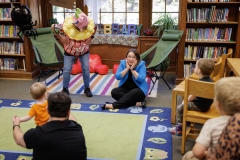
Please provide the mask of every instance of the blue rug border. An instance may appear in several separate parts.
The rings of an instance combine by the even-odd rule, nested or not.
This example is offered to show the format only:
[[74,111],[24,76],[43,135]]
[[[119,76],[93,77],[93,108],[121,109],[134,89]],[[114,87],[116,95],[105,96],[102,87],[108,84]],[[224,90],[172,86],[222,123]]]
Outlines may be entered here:
[[[125,114],[146,115],[145,120],[146,120],[145,125],[145,129],[144,127],[142,133],[141,137],[143,141],[139,143],[139,149],[141,146],[141,150],[139,150],[137,155],[136,156],[136,160],[140,159],[144,159],[145,155],[145,148],[152,148],[160,150],[166,151],[168,152],[167,156],[169,157],[165,160],[171,160],[172,158],[172,137],[171,133],[167,131],[163,134],[160,132],[152,132],[148,130],[149,125],[150,126],[155,126],[163,124],[161,123],[165,121],[167,122],[163,125],[168,128],[172,126],[170,121],[171,115],[171,110],[170,108],[158,107],[147,107],[143,109],[139,107],[131,107],[119,109],[117,112],[112,112],[109,110],[102,110],[100,106],[104,105],[102,104],[101,104],[79,103],[72,103],[75,104],[81,104],[81,109],[71,109],[74,111],[100,112],[103,113],[121,114],[121,113]],[[0,97],[0,108],[3,107],[11,107],[16,108],[20,107],[25,108],[30,108],[30,106],[36,101],[32,100],[8,99],[1,99]],[[168,141],[166,144],[158,144],[147,141],[150,138],[156,137],[159,138],[159,136],[164,139]],[[13,157],[16,153],[16,159],[17,159],[19,155],[33,156],[31,154],[19,152],[3,151],[0,150],[0,154],[6,154],[4,155],[11,154]],[[161,109],[164,111],[161,113],[165,113],[167,114],[162,114],[157,112],[155,113],[151,113],[149,112],[157,109]],[[162,121],[154,121],[149,119],[156,119],[162,119]],[[92,105],[94,110],[89,109],[91,105]],[[89,157],[88,160],[89,160],[93,159]],[[129,112],[133,110],[133,113]],[[100,160],[101,158],[96,159]],[[9,160],[7,159],[5,158],[5,160]],[[142,147],[141,145],[142,142]],[[97,158],[92,158],[95,159]]]

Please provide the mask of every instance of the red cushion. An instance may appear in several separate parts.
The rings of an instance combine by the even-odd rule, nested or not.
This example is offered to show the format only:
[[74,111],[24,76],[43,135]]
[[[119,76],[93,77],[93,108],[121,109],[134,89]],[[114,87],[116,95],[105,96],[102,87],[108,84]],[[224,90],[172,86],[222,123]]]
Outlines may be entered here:
[[112,72],[114,73],[112,74],[115,74],[118,68],[119,64],[114,64]]
[[95,72],[101,75],[108,74],[109,67],[108,66],[103,64],[104,65],[99,65],[95,67]]
[[[95,71],[95,66],[103,64],[102,63],[100,56],[96,54],[90,54],[89,59],[89,61],[90,73],[94,73]],[[77,62],[72,65],[72,69],[71,74],[77,74],[82,73],[82,70],[81,63],[78,58]]]
[[90,72],[93,73],[95,72],[95,66],[101,65],[102,63],[100,56],[96,54],[90,54],[89,62],[90,68]]
[[78,74],[82,72],[82,70],[80,66],[81,65],[78,59],[76,62],[76,64],[75,62],[72,66],[71,74],[76,75],[74,74]]

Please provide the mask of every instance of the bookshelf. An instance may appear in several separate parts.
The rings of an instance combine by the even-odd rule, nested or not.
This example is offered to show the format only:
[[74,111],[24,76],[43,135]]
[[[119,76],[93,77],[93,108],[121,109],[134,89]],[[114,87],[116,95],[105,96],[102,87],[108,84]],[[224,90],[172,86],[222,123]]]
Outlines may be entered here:
[[[33,66],[32,61],[33,63],[33,57],[29,55],[30,53],[29,51],[25,52],[24,48],[28,45],[23,43],[30,43],[28,42],[23,42],[17,35],[17,28],[11,19],[11,8],[12,8],[18,5],[22,4],[21,0],[16,0],[13,2],[8,2],[11,0],[1,0],[0,5],[0,78],[8,78],[27,79],[31,79],[33,78],[32,69],[33,71]],[[24,37],[25,40],[28,37]]]
[[233,57],[240,58],[240,0],[229,0],[229,2],[193,2],[188,2],[188,0],[179,0],[179,30],[184,30],[184,34],[179,44],[179,51],[177,59],[177,71],[176,84],[179,84],[184,78],[185,73],[184,72],[185,68],[184,65],[194,65],[198,57],[211,58],[221,56],[221,54],[227,53],[228,48],[233,48]]

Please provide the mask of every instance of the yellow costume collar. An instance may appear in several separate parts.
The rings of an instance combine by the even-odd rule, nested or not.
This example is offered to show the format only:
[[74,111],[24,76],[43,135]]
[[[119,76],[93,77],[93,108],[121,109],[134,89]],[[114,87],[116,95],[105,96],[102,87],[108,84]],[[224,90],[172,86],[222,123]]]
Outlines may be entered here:
[[70,16],[68,17],[64,20],[63,26],[63,30],[66,35],[70,38],[78,41],[83,40],[85,40],[92,36],[92,35],[95,31],[94,29],[95,25],[93,20],[89,17],[88,18],[88,23],[89,21],[87,29],[83,31],[81,31],[75,27],[75,25],[73,23],[73,18],[74,17]]

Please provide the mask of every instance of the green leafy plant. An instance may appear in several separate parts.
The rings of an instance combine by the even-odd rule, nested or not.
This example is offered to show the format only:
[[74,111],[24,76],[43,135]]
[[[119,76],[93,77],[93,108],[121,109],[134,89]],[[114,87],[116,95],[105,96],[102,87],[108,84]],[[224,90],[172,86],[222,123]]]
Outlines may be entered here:
[[176,18],[178,17],[173,18],[170,14],[166,13],[166,14],[159,15],[161,16],[157,19],[157,21],[152,24],[152,27],[157,29],[156,30],[154,33],[155,36],[156,34],[159,38],[161,34],[165,29],[170,30],[176,30],[178,28],[177,25],[177,20]]
[[50,26],[53,24],[59,24],[56,18],[52,18],[49,20]]

